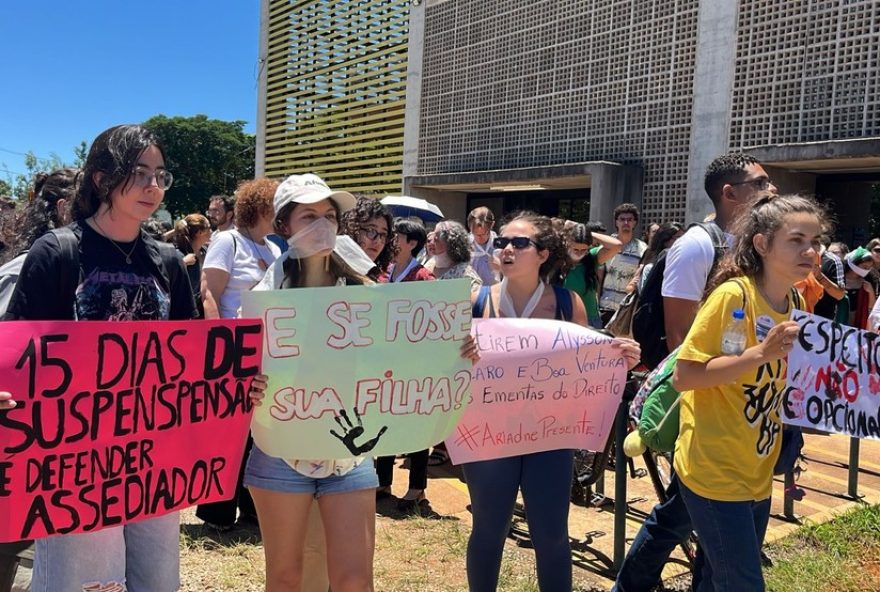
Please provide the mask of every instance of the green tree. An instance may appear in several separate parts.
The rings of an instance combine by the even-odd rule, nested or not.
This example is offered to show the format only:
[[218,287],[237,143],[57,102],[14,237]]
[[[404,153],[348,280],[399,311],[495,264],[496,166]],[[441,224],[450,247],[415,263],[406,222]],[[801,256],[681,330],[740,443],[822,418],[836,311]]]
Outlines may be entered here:
[[12,188],[11,184],[4,180],[0,179],[0,197],[8,197],[12,195]]
[[189,117],[169,117],[158,115],[147,120],[144,125],[161,139],[166,155],[166,166],[174,174],[174,182],[165,199],[166,208],[176,217],[206,210],[207,200],[213,194],[232,193],[240,180],[254,178],[255,136],[244,132],[245,121],[226,121],[211,119],[204,115]]
[[32,151],[28,151],[25,156],[24,165],[27,173],[16,175],[12,185],[12,191],[14,196],[20,200],[26,198],[33,189],[34,177],[36,173],[41,171],[50,172],[54,170],[68,166],[57,153],[51,152],[48,158],[41,158],[36,156]]
[[74,166],[78,168],[82,168],[84,166],[88,152],[88,146],[86,141],[81,141],[79,145],[74,148]]

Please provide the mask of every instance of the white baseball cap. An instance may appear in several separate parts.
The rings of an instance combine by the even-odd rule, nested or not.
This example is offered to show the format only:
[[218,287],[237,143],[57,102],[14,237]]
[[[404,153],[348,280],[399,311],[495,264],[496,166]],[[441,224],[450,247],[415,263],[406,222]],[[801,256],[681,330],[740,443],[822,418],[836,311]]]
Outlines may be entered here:
[[350,193],[343,191],[332,191],[322,179],[316,175],[311,173],[300,175],[291,175],[281,182],[275,193],[274,200],[274,208],[276,215],[289,203],[308,204],[316,203],[325,199],[329,199],[335,203],[341,213],[353,208],[356,203],[355,197]]

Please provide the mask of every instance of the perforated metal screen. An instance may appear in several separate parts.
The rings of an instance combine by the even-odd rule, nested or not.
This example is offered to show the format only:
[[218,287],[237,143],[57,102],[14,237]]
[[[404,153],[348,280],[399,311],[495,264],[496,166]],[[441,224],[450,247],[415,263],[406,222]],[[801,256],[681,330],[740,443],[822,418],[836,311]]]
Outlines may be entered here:
[[281,176],[295,172],[317,172],[331,187],[364,192],[398,192],[401,188],[409,2],[400,0],[269,0],[269,18],[265,170],[268,176]]
[[427,5],[419,157],[419,175],[553,165],[601,159],[639,163],[645,168],[644,219],[684,218],[698,0],[453,0]]

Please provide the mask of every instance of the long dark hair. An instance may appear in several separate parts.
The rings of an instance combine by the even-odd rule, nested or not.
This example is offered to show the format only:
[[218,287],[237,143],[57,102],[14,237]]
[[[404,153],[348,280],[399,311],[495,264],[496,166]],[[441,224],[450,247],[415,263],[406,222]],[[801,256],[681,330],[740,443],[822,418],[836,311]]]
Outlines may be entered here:
[[[72,211],[73,219],[83,220],[95,214],[103,202],[111,205],[110,194],[121,185],[124,189],[132,183],[132,173],[140,157],[147,148],[154,146],[158,148],[164,160],[165,153],[157,137],[145,127],[138,125],[119,125],[104,131],[93,141],[86,159]],[[97,173],[101,173],[100,181],[96,179]]]
[[670,241],[677,233],[684,231],[684,227],[681,223],[673,221],[661,224],[652,239],[640,262],[643,265],[654,263],[657,258],[666,247],[666,243]]
[[38,238],[47,232],[64,224],[64,214],[57,209],[58,200],[64,199],[69,205],[74,199],[81,171],[77,168],[61,168],[48,173],[40,172],[35,175],[33,194],[20,217],[15,222],[16,229],[15,238],[11,252],[16,255],[29,249]]
[[590,255],[589,250],[592,246],[593,241],[591,232],[587,226],[579,223],[571,227],[567,234],[567,241],[569,248],[572,243],[587,244],[588,252],[580,262],[584,278],[585,287],[587,291],[595,290],[598,286],[598,279],[595,258]]

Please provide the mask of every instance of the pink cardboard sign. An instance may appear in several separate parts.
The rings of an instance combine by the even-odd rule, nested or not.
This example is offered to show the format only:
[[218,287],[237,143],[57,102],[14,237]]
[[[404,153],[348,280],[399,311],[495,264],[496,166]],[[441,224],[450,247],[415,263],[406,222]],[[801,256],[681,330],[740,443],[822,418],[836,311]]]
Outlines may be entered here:
[[11,392],[18,406],[0,413],[0,542],[96,530],[161,515],[200,503],[229,499],[234,493],[251,417],[251,405],[247,393],[253,376],[259,372],[262,349],[262,324],[251,319],[191,322],[0,322],[0,391]]
[[572,323],[548,320],[516,319],[474,319],[472,333],[480,349],[481,360],[472,370],[472,399],[462,419],[446,442],[452,461],[457,464],[560,449],[579,449],[602,450],[608,435],[625,385],[626,364],[609,337]]

